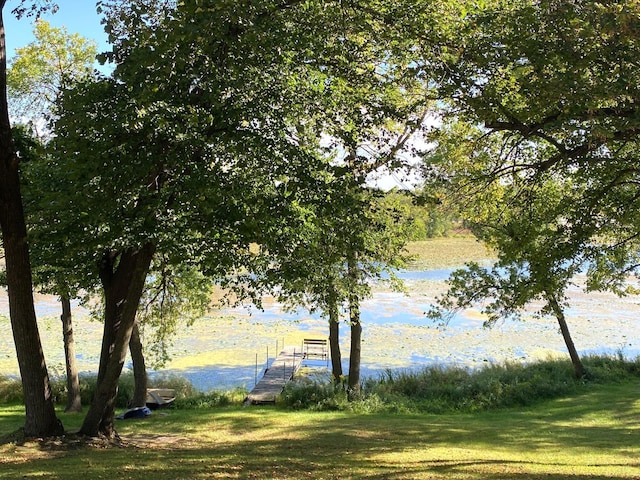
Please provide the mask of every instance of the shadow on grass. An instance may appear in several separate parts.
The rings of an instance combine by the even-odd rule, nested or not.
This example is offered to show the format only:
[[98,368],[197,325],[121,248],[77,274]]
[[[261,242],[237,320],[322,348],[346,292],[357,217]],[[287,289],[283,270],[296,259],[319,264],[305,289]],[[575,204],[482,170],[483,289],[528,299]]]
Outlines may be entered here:
[[[384,440],[374,438],[364,439],[359,435],[332,432],[312,440],[277,439],[224,444],[183,449],[175,444],[154,449],[146,448],[111,449],[89,448],[71,453],[63,457],[48,458],[15,466],[15,470],[6,470],[7,475],[18,474],[25,477],[49,472],[47,478],[64,478],[75,479],[86,478],[88,473],[93,478],[146,478],[165,479],[188,478],[344,478],[389,479],[424,478],[530,479],[543,478],[575,478],[599,480],[618,478],[636,478],[638,464],[621,464],[609,463],[590,467],[591,473],[581,470],[571,473],[577,466],[571,462],[558,462],[523,460],[504,458],[464,458],[463,455],[474,457],[474,451],[465,446],[464,453],[452,452],[450,457],[436,456],[427,459],[393,460],[394,455],[402,455]],[[611,470],[615,467],[629,469],[628,474],[614,475]],[[421,438],[413,442],[415,448],[430,448]],[[325,425],[332,431],[334,425]]]
[[14,442],[16,437],[19,437],[21,433],[21,429],[24,425],[25,419],[25,410],[23,405],[19,405],[15,405],[3,406],[0,412],[0,445],[5,445],[3,444]]
[[39,454],[31,457],[19,448],[0,447],[0,479],[40,475],[44,478],[84,479],[101,477],[138,479],[215,478],[351,478],[374,479],[436,478],[459,479],[544,479],[576,478],[597,480],[640,477],[640,402],[640,385],[622,385],[597,389],[587,394],[550,402],[523,410],[505,410],[473,415],[352,415],[341,413],[289,412],[271,408],[235,408],[201,411],[173,411],[164,416],[154,415],[143,421],[118,424],[123,438],[131,448],[106,449],[93,446],[67,452],[47,451],[46,445],[32,446]]

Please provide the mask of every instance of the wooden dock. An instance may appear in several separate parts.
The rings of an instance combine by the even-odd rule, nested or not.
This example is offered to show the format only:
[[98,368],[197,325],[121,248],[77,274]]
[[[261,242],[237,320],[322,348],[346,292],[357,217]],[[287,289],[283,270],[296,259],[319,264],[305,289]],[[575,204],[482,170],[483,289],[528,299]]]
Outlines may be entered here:
[[275,403],[276,398],[282,391],[287,382],[291,380],[296,372],[300,367],[302,363],[303,357],[301,348],[288,346],[283,349],[277,356],[273,362],[265,372],[264,375],[247,396],[244,402],[246,404],[262,404]]

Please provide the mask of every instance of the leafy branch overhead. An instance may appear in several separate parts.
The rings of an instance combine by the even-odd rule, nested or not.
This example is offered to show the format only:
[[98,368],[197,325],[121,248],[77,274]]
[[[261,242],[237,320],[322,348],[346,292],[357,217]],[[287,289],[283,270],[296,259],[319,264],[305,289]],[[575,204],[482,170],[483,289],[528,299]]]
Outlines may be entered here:
[[[380,12],[335,2],[230,2],[171,3],[114,1],[100,4],[114,51],[104,58],[114,62],[113,74],[107,77],[98,73],[78,79],[58,97],[49,154],[29,173],[37,187],[33,211],[42,219],[33,230],[44,264],[53,271],[72,272],[66,279],[72,289],[101,292],[105,299],[105,335],[99,373],[99,389],[81,430],[89,435],[113,435],[112,411],[106,406],[114,390],[143,290],[145,276],[157,274],[146,290],[153,300],[155,287],[173,319],[181,309],[172,299],[171,275],[191,272],[198,278],[238,286],[242,295],[253,281],[269,282],[256,275],[292,254],[303,255],[299,247],[324,238],[335,252],[316,265],[314,273],[322,274],[329,260],[337,267],[341,248],[375,273],[379,258],[391,258],[400,245],[385,232],[387,220],[375,217],[375,195],[362,186],[373,169],[394,166],[411,133],[418,131],[430,97],[420,89],[422,82],[410,74],[412,68],[397,32],[384,32]],[[367,289],[366,276],[355,273],[356,263],[352,260],[347,275],[352,295],[361,296]],[[165,340],[175,324],[172,320],[165,324],[148,323]]]
[[470,229],[498,251],[499,259],[494,270],[472,268],[455,276],[451,296],[444,304],[464,306],[475,300],[489,298],[485,308],[491,320],[523,308],[528,302],[541,301],[540,312],[553,314],[559,321],[578,374],[581,369],[564,321],[565,292],[577,275],[586,273],[586,289],[610,289],[621,294],[629,293],[630,276],[638,273],[637,251],[639,199],[638,180],[639,109],[637,22],[640,10],[638,2],[528,1],[480,4],[466,13],[458,45],[449,49],[450,56],[443,70],[441,91],[448,100],[445,124],[433,156],[429,159],[426,170],[434,182],[444,182],[457,198]]
[[[54,0],[40,0],[34,1],[20,0],[19,4],[11,10],[11,13],[18,18],[27,17],[39,17],[45,13],[56,13],[59,7]],[[4,9],[7,0],[2,0],[0,3],[0,8]]]

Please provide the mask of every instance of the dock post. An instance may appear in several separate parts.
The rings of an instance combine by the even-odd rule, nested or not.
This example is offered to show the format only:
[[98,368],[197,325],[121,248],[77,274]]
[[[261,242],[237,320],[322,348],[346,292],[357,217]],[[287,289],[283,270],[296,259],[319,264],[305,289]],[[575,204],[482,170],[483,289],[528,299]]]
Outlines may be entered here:
[[[298,362],[298,350],[296,345],[289,347],[283,347],[269,368],[251,392],[247,395],[248,403],[258,404],[267,403],[274,403],[277,395],[283,391],[287,383],[294,378],[297,368],[301,366],[301,362]],[[259,359],[259,351],[256,355],[256,373]],[[280,373],[279,368],[282,368],[282,374]],[[289,367],[291,371],[286,371]]]

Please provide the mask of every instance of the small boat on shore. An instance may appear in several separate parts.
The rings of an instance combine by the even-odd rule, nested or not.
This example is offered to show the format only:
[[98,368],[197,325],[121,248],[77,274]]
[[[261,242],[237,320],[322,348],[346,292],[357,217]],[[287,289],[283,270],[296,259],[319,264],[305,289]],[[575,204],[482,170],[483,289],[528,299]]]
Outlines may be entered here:
[[153,410],[166,407],[172,404],[175,400],[175,389],[167,389],[157,388],[155,389],[148,389],[147,392],[146,406],[150,409]]

